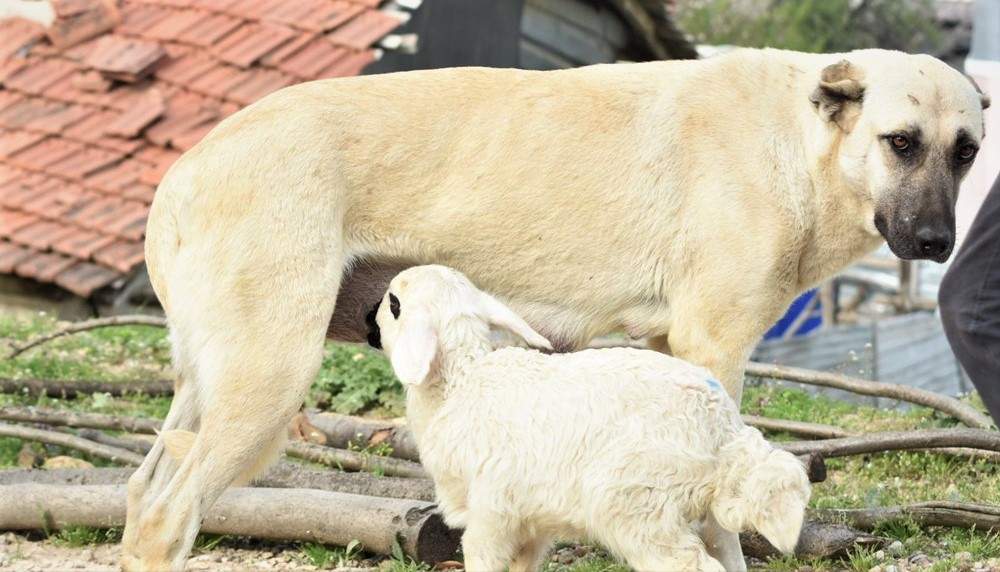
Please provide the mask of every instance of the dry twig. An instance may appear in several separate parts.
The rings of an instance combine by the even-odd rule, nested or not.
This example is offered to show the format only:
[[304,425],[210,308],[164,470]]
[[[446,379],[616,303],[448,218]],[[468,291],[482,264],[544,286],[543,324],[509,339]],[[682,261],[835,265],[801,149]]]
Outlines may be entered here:
[[103,458],[116,463],[137,466],[142,462],[143,456],[129,451],[94,442],[69,434],[4,423],[0,423],[0,436],[17,438],[25,440],[41,442],[61,446],[78,450],[93,456]]
[[20,345],[12,345],[8,358],[13,358],[30,349],[57,338],[76,333],[101,328],[128,325],[143,325],[163,328],[167,326],[165,318],[141,315],[122,315],[75,322],[51,332],[38,336]]
[[868,435],[815,441],[800,441],[778,444],[784,449],[798,455],[817,453],[827,458],[902,450],[907,450],[952,447],[979,449],[990,451],[1000,451],[1000,432],[977,429],[960,428],[958,429],[932,429],[877,433]]

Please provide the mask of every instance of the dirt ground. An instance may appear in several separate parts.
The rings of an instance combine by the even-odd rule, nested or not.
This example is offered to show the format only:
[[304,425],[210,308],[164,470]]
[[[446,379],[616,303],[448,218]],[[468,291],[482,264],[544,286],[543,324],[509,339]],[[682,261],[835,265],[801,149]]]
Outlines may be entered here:
[[[12,533],[0,534],[0,571],[33,572],[81,571],[92,572],[118,572],[119,544],[101,544],[83,547],[61,546],[49,540],[34,540]],[[271,570],[292,571],[316,571],[318,567],[305,563],[299,551],[224,547],[215,547],[210,551],[195,555],[188,561],[187,570],[194,571],[208,570],[226,572]],[[345,572],[349,570],[373,570],[341,568]]]

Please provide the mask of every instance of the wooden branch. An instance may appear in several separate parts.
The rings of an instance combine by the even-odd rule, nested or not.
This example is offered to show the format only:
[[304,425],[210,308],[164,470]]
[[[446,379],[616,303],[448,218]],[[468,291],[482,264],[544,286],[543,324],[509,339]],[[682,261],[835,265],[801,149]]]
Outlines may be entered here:
[[902,506],[852,509],[826,509],[810,511],[810,514],[823,520],[847,523],[852,526],[864,530],[872,530],[879,524],[888,520],[904,518],[911,519],[921,526],[942,526],[964,528],[974,528],[981,531],[1000,530],[1000,506],[944,501],[931,501]]
[[78,450],[93,456],[106,459],[113,462],[135,466],[141,464],[143,456],[129,451],[94,442],[69,434],[4,423],[0,423],[0,436],[18,438],[24,440],[35,441],[57,445]]
[[69,410],[35,407],[10,407],[0,407],[0,420],[27,423],[34,423],[58,426],[125,431],[133,433],[154,434],[161,426],[161,422],[155,419],[88,413],[82,413]]
[[79,429],[76,434],[81,438],[98,443],[134,452],[141,455],[145,456],[152,447],[152,442],[138,439],[134,437],[120,436],[113,436],[98,430],[92,429]]
[[[344,546],[355,539],[370,553],[390,555],[397,540],[406,555],[421,561],[433,563],[453,558],[459,543],[459,533],[447,528],[432,504],[420,501],[380,498],[305,489],[236,488],[227,490],[204,517],[201,528],[203,532],[279,540],[301,540]],[[96,485],[70,486],[25,484],[0,487],[0,530],[60,529],[69,526],[111,527],[124,525],[126,497],[125,485]]]
[[429,476],[419,464],[414,462],[373,455],[301,442],[292,441],[286,446],[285,453],[290,456],[329,466],[351,471],[380,471],[383,475],[416,478],[428,478]]
[[744,414],[742,418],[746,424],[762,430],[787,433],[798,436],[825,439],[847,437],[855,434],[838,427],[829,425],[805,422],[776,419]]
[[419,462],[419,454],[415,439],[405,425],[382,421],[366,419],[360,417],[330,413],[316,413],[310,412],[308,416],[309,422],[326,436],[328,446],[347,449],[351,443],[362,448],[386,443],[392,450],[390,455],[394,457]]
[[[379,497],[421,500],[431,502],[435,499],[434,485],[429,479],[378,477],[365,472],[349,473],[338,471],[310,469],[294,463],[283,461],[270,468],[266,473],[254,481],[254,486],[268,488],[301,488],[331,491]],[[32,469],[0,470],[0,485],[26,484],[97,485],[125,484],[134,469],[130,468],[97,468],[93,469],[72,469],[40,470]]]
[[123,315],[75,322],[69,325],[43,335],[34,338],[20,345],[12,345],[8,358],[13,359],[25,351],[52,340],[68,335],[99,328],[128,325],[143,325],[163,328],[167,325],[165,319],[160,317],[139,315]]
[[990,451],[1000,451],[1000,432],[975,429],[959,428],[961,429],[933,429],[878,433],[861,436],[815,441],[801,441],[775,444],[796,455],[818,453],[827,458],[892,451],[949,447],[957,447],[979,449]]
[[131,394],[138,394],[155,397],[173,396],[173,382],[168,380],[131,381],[113,382],[86,380],[49,380],[27,379],[0,379],[0,393],[30,395],[34,396],[45,395],[49,397],[69,399],[94,393],[106,393],[116,397]]
[[[801,558],[839,558],[847,556],[849,551],[860,548],[883,546],[884,540],[841,524],[811,521],[807,521],[803,526],[799,541],[795,549],[795,556]],[[740,540],[745,555],[763,560],[781,556],[780,552],[776,549],[761,535],[755,532],[740,533]]]
[[839,389],[866,396],[884,397],[921,405],[943,412],[957,419],[969,427],[981,429],[989,429],[993,427],[991,419],[970,406],[956,399],[941,394],[903,385],[871,381],[849,377],[839,374],[792,367],[751,362],[746,369],[747,375],[773,379],[778,379],[812,385]]

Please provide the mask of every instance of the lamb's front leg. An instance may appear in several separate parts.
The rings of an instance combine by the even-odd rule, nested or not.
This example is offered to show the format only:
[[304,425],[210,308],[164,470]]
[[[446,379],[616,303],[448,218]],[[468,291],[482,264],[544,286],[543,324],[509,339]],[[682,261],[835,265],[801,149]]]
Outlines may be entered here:
[[[676,356],[707,368],[714,373],[739,404],[739,397],[742,392],[742,383],[746,360],[735,357],[726,356],[717,346],[715,356],[711,351],[713,346],[705,340],[703,344],[703,351],[697,354],[704,357],[691,359],[689,348],[698,345],[690,343],[690,327],[685,334],[678,332],[676,336],[672,333],[670,337],[671,341],[678,340],[676,344],[686,355],[678,355],[677,349],[668,344],[667,336],[661,336],[650,339],[649,344],[651,349]],[[743,572],[747,570],[738,534],[724,530],[710,513],[699,525],[699,534],[709,555],[722,564],[727,572]]]

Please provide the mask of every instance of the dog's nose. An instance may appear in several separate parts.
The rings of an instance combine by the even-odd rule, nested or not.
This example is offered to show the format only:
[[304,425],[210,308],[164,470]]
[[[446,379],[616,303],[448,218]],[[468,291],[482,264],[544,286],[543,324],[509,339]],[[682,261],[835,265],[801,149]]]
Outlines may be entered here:
[[935,229],[929,226],[925,226],[918,229],[915,234],[917,250],[920,256],[933,259],[939,257],[950,250],[952,245],[952,234],[944,230]]

